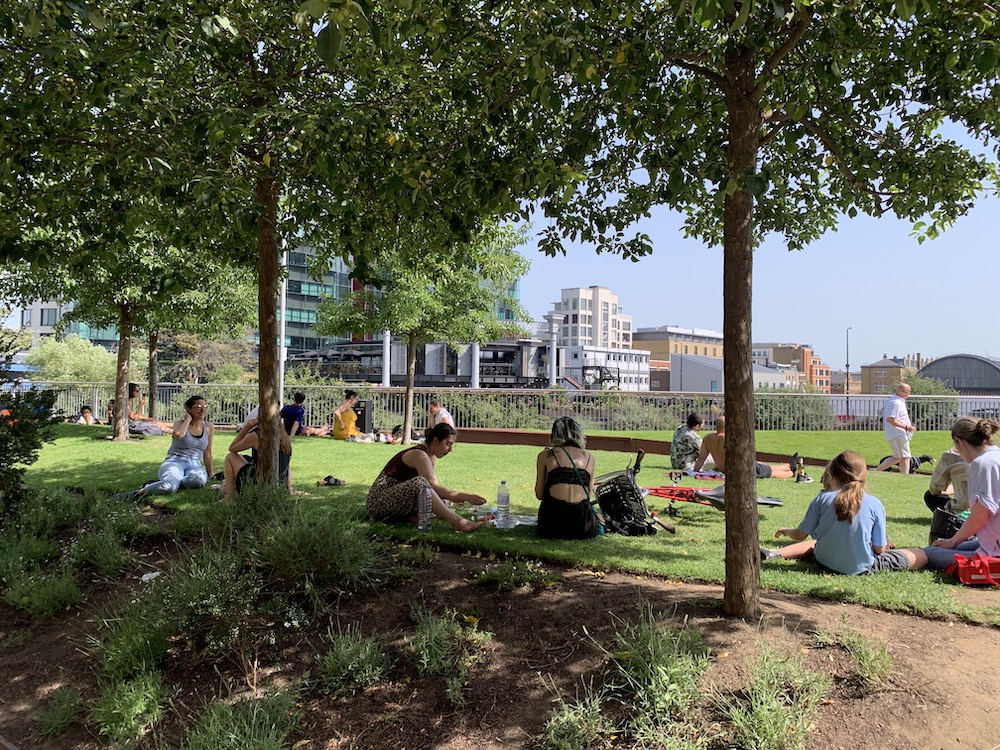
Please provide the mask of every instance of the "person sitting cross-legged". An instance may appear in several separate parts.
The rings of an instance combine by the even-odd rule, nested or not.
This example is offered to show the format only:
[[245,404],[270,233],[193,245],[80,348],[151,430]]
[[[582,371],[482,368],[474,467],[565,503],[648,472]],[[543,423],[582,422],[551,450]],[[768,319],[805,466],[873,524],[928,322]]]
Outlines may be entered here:
[[760,548],[761,561],[813,557],[828,570],[847,575],[855,575],[875,572],[916,570],[927,565],[928,557],[922,549],[891,549],[886,530],[886,510],[879,500],[866,492],[867,469],[864,459],[854,451],[844,451],[831,461],[823,475],[824,491],[811,501],[803,520],[796,528],[779,528],[774,538],[789,537],[796,542],[779,549]]
[[[259,442],[258,419],[248,419],[231,443],[224,464],[224,480],[221,487],[223,495],[231,497],[242,493],[243,489],[256,480]],[[292,446],[288,433],[283,429],[277,431],[280,443],[279,448],[278,476],[289,492],[292,492],[292,481],[290,469],[290,461],[292,453]],[[252,453],[249,459],[240,453],[249,449]]]

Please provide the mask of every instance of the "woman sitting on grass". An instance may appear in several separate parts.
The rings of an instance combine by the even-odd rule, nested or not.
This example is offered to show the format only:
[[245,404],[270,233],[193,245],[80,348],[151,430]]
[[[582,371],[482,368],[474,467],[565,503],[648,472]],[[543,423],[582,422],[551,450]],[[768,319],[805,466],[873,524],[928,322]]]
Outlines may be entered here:
[[864,459],[854,451],[844,451],[831,461],[823,475],[823,490],[810,504],[803,520],[797,528],[780,528],[774,537],[788,536],[797,542],[777,550],[761,548],[762,561],[779,558],[792,559],[812,556],[823,566],[835,572],[850,575],[888,571],[917,570],[927,564],[927,556],[921,549],[890,549],[886,531],[886,512],[880,500],[866,493],[867,468]]
[[486,501],[484,497],[447,488],[439,484],[435,474],[435,461],[449,454],[456,443],[457,434],[454,428],[444,422],[428,431],[425,443],[399,452],[387,463],[369,490],[366,500],[367,513],[375,520],[407,520],[416,523],[419,496],[424,487],[430,485],[432,501],[432,513],[459,531],[472,531],[482,524],[459,516],[445,501],[483,505]]
[[[258,418],[253,418],[247,420],[229,447],[229,451],[224,461],[224,480],[221,487],[222,494],[229,497],[241,494],[244,488],[256,480],[257,456],[259,444]],[[279,481],[284,483],[288,491],[292,493],[292,481],[290,471],[290,460],[292,453],[292,447],[289,435],[282,426],[278,431],[279,443],[279,452],[278,471]],[[251,456],[249,460],[239,452],[251,450]]]
[[955,448],[968,465],[967,474],[967,492],[970,514],[953,537],[936,539],[925,551],[929,559],[929,567],[936,570],[943,569],[959,555],[969,557],[978,554],[993,557],[1000,557],[1000,448],[992,443],[992,436],[1000,431],[1000,422],[993,418],[979,419],[964,416],[956,421],[951,431]]
[[536,476],[535,493],[540,502],[537,526],[537,535],[548,538],[577,539],[595,537],[598,533],[597,518],[589,501],[594,489],[595,458],[585,449],[586,443],[583,427],[571,417],[558,417],[552,425],[550,447],[540,452],[536,461]]
[[173,424],[171,445],[168,450],[167,457],[158,470],[158,480],[145,485],[131,494],[137,498],[149,495],[164,495],[176,493],[180,488],[195,489],[203,487],[213,472],[212,441],[215,427],[205,419],[207,405],[203,396],[192,396],[185,403],[185,418]]

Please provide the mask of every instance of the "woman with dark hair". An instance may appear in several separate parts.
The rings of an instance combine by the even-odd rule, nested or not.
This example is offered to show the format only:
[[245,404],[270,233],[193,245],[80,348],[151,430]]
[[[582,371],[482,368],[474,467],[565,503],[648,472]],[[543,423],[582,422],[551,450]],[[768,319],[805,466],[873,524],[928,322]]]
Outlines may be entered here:
[[427,486],[431,489],[432,513],[459,531],[472,531],[482,524],[459,516],[447,503],[468,503],[479,506],[487,502],[482,496],[451,489],[440,485],[435,474],[436,460],[450,454],[457,440],[457,434],[454,428],[442,422],[429,430],[424,443],[398,452],[384,467],[368,492],[366,503],[368,515],[375,520],[396,520],[405,519],[415,523],[417,519],[418,502],[421,491]]
[[970,514],[956,533],[952,537],[936,539],[932,546],[925,549],[929,560],[928,567],[936,570],[945,568],[959,555],[970,557],[979,554],[994,557],[1000,556],[1000,448],[992,443],[992,438],[1000,429],[1000,422],[993,418],[979,419],[963,417],[956,421],[951,431],[954,447],[967,463],[967,492]]
[[[222,493],[228,497],[237,494],[241,494],[244,487],[256,480],[257,454],[259,443],[258,419],[248,419],[230,445],[224,461],[224,480],[221,487]],[[289,435],[283,428],[278,432],[279,442],[279,455],[278,470],[279,480],[284,483],[288,491],[292,493],[292,483],[290,469],[290,459],[293,451]],[[251,450],[251,458],[248,459],[239,453],[246,450]]]
[[590,538],[598,535],[598,522],[589,499],[594,491],[594,475],[595,461],[593,455],[586,450],[586,439],[582,426],[571,417],[559,417],[553,423],[550,439],[550,446],[539,453],[536,462],[536,476],[535,493],[540,502],[536,532],[542,537],[570,539]]
[[156,420],[150,418],[143,413],[147,401],[146,395],[141,393],[139,385],[135,383],[128,383],[128,391],[127,410],[129,422],[128,428],[131,433],[153,436],[163,435],[163,430]]
[[777,558],[790,559],[812,556],[827,569],[847,575],[855,575],[874,572],[916,570],[927,564],[927,557],[921,549],[891,549],[886,531],[886,512],[881,502],[866,492],[867,468],[864,459],[856,452],[844,451],[829,463],[822,478],[824,490],[810,503],[803,520],[797,528],[779,528],[774,537],[788,536],[797,542],[777,550],[761,549],[761,556],[764,561]]
[[354,408],[358,401],[358,393],[352,389],[346,389],[344,401],[333,411],[333,427],[334,439],[345,440],[364,436],[356,427],[357,415]]
[[215,427],[205,419],[207,405],[203,396],[195,395],[185,401],[185,417],[173,424],[171,445],[166,458],[158,470],[158,481],[147,484],[132,494],[137,498],[147,495],[164,495],[176,493],[180,488],[194,489],[203,487],[214,472],[212,457],[212,440]]

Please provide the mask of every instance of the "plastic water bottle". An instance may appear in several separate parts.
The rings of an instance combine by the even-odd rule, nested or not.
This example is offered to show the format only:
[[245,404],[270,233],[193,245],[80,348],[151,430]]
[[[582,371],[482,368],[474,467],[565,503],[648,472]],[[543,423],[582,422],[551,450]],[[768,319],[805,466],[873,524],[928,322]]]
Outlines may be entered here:
[[423,487],[420,492],[418,500],[418,531],[423,532],[428,532],[431,530],[432,508],[432,492],[429,483],[425,482]]
[[510,496],[508,487],[504,479],[500,485],[497,492],[496,527],[502,529],[507,529],[511,528],[510,501]]

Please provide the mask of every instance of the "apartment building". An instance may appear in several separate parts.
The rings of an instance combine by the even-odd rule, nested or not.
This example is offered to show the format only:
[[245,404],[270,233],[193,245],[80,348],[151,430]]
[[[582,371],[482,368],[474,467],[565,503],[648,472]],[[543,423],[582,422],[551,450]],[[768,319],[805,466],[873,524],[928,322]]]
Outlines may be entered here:
[[652,328],[640,328],[635,331],[633,338],[633,346],[640,345],[642,349],[650,351],[653,360],[665,362],[669,362],[672,355],[684,355],[701,356],[722,359],[723,355],[723,334],[709,329],[687,328],[669,325]]
[[553,313],[563,317],[559,330],[557,342],[560,347],[596,347],[606,349],[630,349],[632,345],[632,316],[626,315],[619,303],[618,295],[601,286],[592,286],[588,288],[574,288],[562,289],[560,300],[553,304]]
[[861,366],[861,392],[867,394],[886,394],[894,392],[897,384],[901,383],[906,373],[914,373],[932,361],[918,354],[908,354],[903,357],[896,357],[890,358],[884,354],[882,359],[870,364]]
[[779,366],[792,366],[804,375],[805,382],[818,391],[826,393],[831,393],[831,367],[823,362],[821,357],[814,354],[810,344],[766,342],[768,343],[752,343],[752,362],[766,367],[780,369]]

